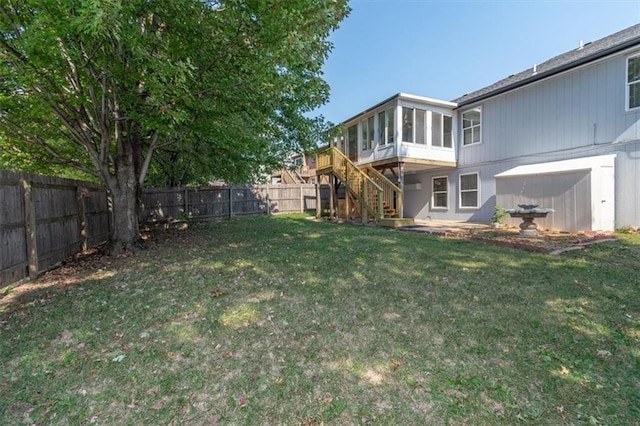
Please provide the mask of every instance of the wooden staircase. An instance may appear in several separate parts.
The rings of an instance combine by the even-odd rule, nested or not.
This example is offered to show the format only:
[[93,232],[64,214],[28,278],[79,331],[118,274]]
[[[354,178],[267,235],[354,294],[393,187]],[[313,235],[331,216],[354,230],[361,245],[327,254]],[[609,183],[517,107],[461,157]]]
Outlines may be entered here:
[[392,226],[397,226],[398,221],[402,221],[403,207],[402,190],[382,174],[370,166],[360,168],[351,161],[338,148],[332,147],[317,155],[317,175],[328,174],[335,176],[348,189],[348,194],[360,207],[362,223],[367,223],[370,218],[381,224],[388,223]]
[[294,170],[290,170],[284,167],[281,172],[281,180],[283,184],[301,184],[306,183],[302,177],[298,172]]

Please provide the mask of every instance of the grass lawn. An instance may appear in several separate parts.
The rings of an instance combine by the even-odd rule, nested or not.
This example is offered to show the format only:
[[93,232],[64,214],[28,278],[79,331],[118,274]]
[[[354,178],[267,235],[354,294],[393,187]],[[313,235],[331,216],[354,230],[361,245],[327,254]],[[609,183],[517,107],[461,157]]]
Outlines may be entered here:
[[55,271],[27,286],[0,290],[0,424],[358,424],[550,424],[640,424],[640,235],[621,235],[618,242],[593,245],[584,250],[551,256],[467,241],[367,227],[318,223],[297,215],[268,218],[249,218],[192,226],[188,231],[166,231],[152,235],[150,249],[126,258],[99,258]]

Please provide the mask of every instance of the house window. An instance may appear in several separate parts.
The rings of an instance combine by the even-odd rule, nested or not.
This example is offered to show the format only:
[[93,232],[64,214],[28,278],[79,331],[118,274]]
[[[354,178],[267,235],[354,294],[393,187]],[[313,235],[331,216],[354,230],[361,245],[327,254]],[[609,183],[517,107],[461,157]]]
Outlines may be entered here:
[[434,177],[432,183],[432,206],[435,208],[448,208],[448,177]]
[[414,112],[413,108],[403,107],[402,110],[402,142],[414,142],[413,136],[414,118]]
[[369,138],[368,137],[368,131],[367,120],[363,120],[360,122],[361,140],[361,147],[362,151],[370,149],[368,145]]
[[425,130],[426,130],[426,110],[415,109],[415,142],[418,144],[425,144],[426,142]]
[[387,143],[392,145],[395,141],[395,108],[389,108],[386,112],[387,118],[386,116],[387,132]]
[[386,143],[386,122],[385,111],[383,111],[378,113],[378,144],[381,145],[385,145]]
[[479,181],[477,172],[472,174],[460,175],[460,208],[478,208],[479,192]]
[[344,154],[347,154],[349,159],[356,162],[357,156],[357,125],[352,125],[354,126],[349,127],[347,131],[347,152]]
[[481,108],[477,108],[467,111],[462,114],[463,128],[463,145],[469,145],[473,144],[480,143],[481,139]]
[[373,149],[375,146],[375,125],[374,127],[375,119],[375,115],[368,118],[369,119],[362,120],[360,124],[361,128],[362,151]]
[[640,107],[640,56],[635,56],[627,59],[627,109],[632,109]]
[[452,138],[452,117],[443,115],[436,112],[432,112],[432,125],[431,129],[432,137],[432,146],[451,148],[453,147]]

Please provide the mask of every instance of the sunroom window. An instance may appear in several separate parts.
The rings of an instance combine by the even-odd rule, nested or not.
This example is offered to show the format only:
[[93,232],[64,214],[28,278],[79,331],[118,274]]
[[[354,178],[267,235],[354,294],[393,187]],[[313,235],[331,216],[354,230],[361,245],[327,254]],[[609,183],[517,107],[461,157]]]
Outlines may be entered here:
[[426,129],[426,110],[415,109],[415,143],[420,144],[426,144],[426,137],[425,133]]
[[348,128],[347,133],[347,150],[346,155],[347,153],[349,159],[353,161],[357,161],[357,136],[358,134],[357,129],[358,125],[353,125]]
[[386,120],[385,111],[382,111],[378,113],[378,144],[381,145],[385,145],[386,143]]
[[426,143],[426,137],[425,133],[426,127],[426,112],[425,110],[403,107],[402,110],[402,141],[411,143],[424,144]]
[[432,137],[432,146],[451,148],[453,147],[452,138],[452,117],[443,115],[436,112],[432,112],[432,125],[431,129]]
[[370,149],[368,143],[369,145],[369,142],[367,120],[365,119],[360,122],[361,140],[361,147],[362,151]]
[[467,111],[462,114],[463,136],[463,145],[469,145],[473,144],[480,143],[481,139],[481,108],[477,108]]
[[413,113],[414,112],[413,108],[403,107],[402,110],[402,142],[414,142],[413,135],[414,118]]
[[386,119],[387,127],[387,143],[392,145],[395,141],[395,108],[390,108],[386,110],[387,120]]
[[361,126],[361,130],[362,150],[369,150],[375,148],[375,129],[374,125],[375,121],[375,116],[372,116],[367,119],[361,121],[360,126]]
[[627,109],[631,109],[640,107],[640,55],[627,58]]

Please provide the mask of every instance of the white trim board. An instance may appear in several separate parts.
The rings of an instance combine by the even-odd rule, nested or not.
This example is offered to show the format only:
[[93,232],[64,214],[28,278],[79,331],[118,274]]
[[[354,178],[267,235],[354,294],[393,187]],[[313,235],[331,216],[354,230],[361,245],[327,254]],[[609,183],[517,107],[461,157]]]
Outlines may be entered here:
[[579,158],[552,162],[531,164],[518,166],[493,176],[496,178],[516,176],[524,176],[545,174],[560,173],[581,170],[592,170],[601,167],[614,167],[614,163],[616,154],[611,154],[607,155]]

